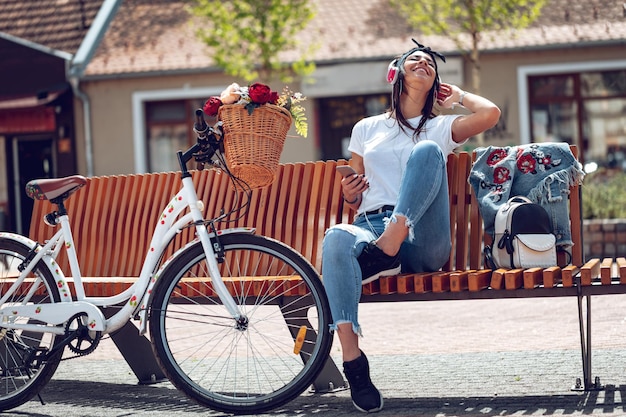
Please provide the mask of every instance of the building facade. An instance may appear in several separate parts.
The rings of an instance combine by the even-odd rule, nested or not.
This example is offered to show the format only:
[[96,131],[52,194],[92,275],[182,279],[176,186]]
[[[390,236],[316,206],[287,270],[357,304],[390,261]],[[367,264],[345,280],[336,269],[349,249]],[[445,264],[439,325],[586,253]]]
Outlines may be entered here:
[[[79,24],[73,26],[77,41],[72,44],[10,25],[11,13],[25,13],[29,10],[0,10],[0,52],[9,57],[10,65],[3,65],[0,93],[0,228],[27,232],[30,203],[23,197],[23,185],[35,176],[54,177],[71,174],[105,175],[174,170],[174,152],[192,142],[193,111],[212,95],[216,95],[235,80],[213,65],[209,51],[196,37],[183,1],[120,1],[100,40],[94,43],[94,54],[79,77],[72,77],[67,69],[96,20],[96,14],[106,0],[80,2],[87,7],[72,14]],[[580,146],[582,161],[626,169],[626,7],[614,1],[550,0],[538,21],[527,29],[484,34],[481,50],[481,93],[499,105],[503,113],[499,124],[484,135],[481,145],[506,146],[534,142],[563,141]],[[318,66],[311,79],[289,86],[307,96],[305,105],[309,122],[309,137],[304,139],[291,132],[286,142],[282,162],[348,158],[346,150],[352,126],[362,117],[382,112],[388,107],[390,89],[383,79],[390,59],[412,47],[411,36],[447,55],[447,62],[440,67],[443,80],[471,91],[468,63],[450,39],[440,36],[422,36],[391,11],[384,0],[314,0],[318,15],[301,35],[302,41],[319,44],[312,59]],[[58,2],[38,0],[39,6],[48,5],[54,16]],[[50,32],[72,32],[49,22]],[[478,142],[470,141],[463,148],[470,151]],[[281,91],[281,83],[271,83],[274,89]],[[294,53],[286,50],[284,60]]]

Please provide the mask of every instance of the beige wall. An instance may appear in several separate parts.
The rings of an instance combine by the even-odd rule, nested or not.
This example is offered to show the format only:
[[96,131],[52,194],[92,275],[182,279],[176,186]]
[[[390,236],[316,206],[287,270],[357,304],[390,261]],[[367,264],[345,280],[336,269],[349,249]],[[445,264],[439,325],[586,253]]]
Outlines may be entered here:
[[[85,81],[80,87],[91,97],[94,170],[94,175],[105,175],[131,173],[135,172],[133,136],[133,122],[132,99],[133,93],[161,90],[192,88],[214,88],[219,91],[231,82],[232,78],[218,74],[188,75]],[[613,47],[598,47],[594,48],[570,48],[546,51],[525,51],[482,54],[481,93],[499,105],[503,111],[503,117],[494,135],[489,136],[489,143],[502,146],[520,143],[520,129],[517,70],[520,66],[576,63],[624,59],[623,48]],[[319,136],[316,129],[315,99],[305,101],[309,123],[309,137],[305,139],[298,137],[292,129],[287,140],[281,161],[288,162],[315,160],[319,158]],[[82,121],[82,103],[77,100],[77,145],[79,173],[86,174],[85,148]],[[466,66],[464,88],[469,89],[469,72]],[[293,90],[298,90],[297,86],[292,86]],[[373,73],[373,77],[381,76]]]
[[[176,90],[188,88],[213,88],[218,92],[233,81],[230,77],[214,75],[193,75],[124,79],[89,81],[83,83],[80,88],[90,97],[91,109],[93,162],[95,175],[107,175],[135,173],[133,133],[133,119],[132,98],[134,93],[162,90]],[[309,136],[306,140],[297,135],[293,129],[289,133],[281,161],[286,162],[313,160],[317,159],[317,154],[312,123],[314,119],[311,110],[312,103],[304,102],[309,120]],[[77,148],[80,173],[86,173],[85,142],[84,136],[82,102],[78,99],[76,103],[77,115]]]

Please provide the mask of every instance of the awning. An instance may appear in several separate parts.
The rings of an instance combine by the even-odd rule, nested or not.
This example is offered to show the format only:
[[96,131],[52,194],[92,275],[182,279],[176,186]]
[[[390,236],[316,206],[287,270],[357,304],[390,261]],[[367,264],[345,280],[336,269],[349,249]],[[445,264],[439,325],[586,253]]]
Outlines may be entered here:
[[6,98],[0,97],[0,111],[7,110],[16,109],[33,108],[46,105],[55,100],[65,91],[56,91],[48,93],[44,95],[31,95],[27,96]]
[[56,120],[54,106],[46,106],[57,99],[65,90],[57,90],[49,93],[29,96],[0,98],[0,135],[16,134],[21,133],[32,133],[51,132],[56,129]]

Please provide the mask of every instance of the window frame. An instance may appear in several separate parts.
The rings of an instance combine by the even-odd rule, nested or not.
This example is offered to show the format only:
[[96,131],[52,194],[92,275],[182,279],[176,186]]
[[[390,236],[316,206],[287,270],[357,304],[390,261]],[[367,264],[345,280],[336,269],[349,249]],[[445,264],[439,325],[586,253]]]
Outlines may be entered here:
[[517,72],[518,97],[520,140],[520,144],[527,144],[531,142],[531,121],[530,108],[529,85],[529,77],[534,76],[578,73],[596,71],[621,70],[626,69],[626,60],[611,60],[609,61],[579,62],[574,62],[554,64],[543,64],[523,66],[518,67]]
[[132,94],[132,113],[133,135],[134,165],[134,172],[138,174],[149,172],[149,161],[147,141],[147,124],[145,110],[145,102],[205,99],[211,96],[218,95],[228,86],[223,84],[222,86],[189,88],[169,89],[137,91]]

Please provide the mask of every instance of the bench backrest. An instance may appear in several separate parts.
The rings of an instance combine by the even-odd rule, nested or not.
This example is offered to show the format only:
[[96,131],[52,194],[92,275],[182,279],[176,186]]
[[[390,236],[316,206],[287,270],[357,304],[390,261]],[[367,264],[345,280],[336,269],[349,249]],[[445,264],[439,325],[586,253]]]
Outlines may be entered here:
[[[147,252],[153,229],[163,209],[180,187],[179,172],[107,176],[89,178],[86,187],[72,196],[66,204],[70,217],[82,273],[86,276],[119,277],[134,277],[139,275],[143,260]],[[249,211],[235,222],[218,224],[218,228],[241,226],[255,227],[258,234],[272,237],[288,244],[304,255],[317,269],[321,271],[321,245],[325,230],[334,224],[351,221],[354,212],[342,203],[340,178],[335,169],[336,165],[348,163],[343,160],[280,164],[275,182],[270,186],[252,191]],[[467,180],[472,162],[472,155],[466,152],[450,156],[447,163],[450,198],[451,237],[453,245],[449,260],[443,270],[481,269],[482,265],[483,225],[473,193]],[[215,217],[222,209],[228,212],[243,195],[233,191],[226,176],[217,169],[192,172],[199,198],[205,203],[205,218]],[[579,190],[576,185],[570,194],[570,206],[574,245],[573,264],[582,265],[582,245]],[[37,201],[34,206],[29,237],[41,243],[52,234],[51,228],[43,223],[43,216],[55,208],[47,201]],[[168,251],[167,256],[193,237],[191,230],[186,230],[175,238]],[[58,261],[65,270],[68,261],[63,254]]]

